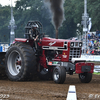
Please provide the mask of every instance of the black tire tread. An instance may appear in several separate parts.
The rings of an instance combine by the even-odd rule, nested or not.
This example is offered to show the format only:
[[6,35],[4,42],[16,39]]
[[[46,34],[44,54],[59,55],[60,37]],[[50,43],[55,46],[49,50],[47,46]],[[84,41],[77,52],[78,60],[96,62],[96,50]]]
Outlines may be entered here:
[[[15,43],[11,45],[6,53],[5,58],[7,59],[5,60],[6,66],[6,73],[9,79],[13,81],[19,81],[26,80],[30,80],[32,76],[33,76],[36,71],[36,60],[35,53],[30,45],[29,45],[25,43],[15,42],[17,43]],[[11,77],[10,78],[9,72],[7,66],[7,61],[8,57],[12,50],[15,50],[13,49],[19,50],[22,55],[23,59],[22,57],[24,65],[24,69],[21,75],[21,76],[18,77],[14,79]]]
[[[89,83],[92,79],[92,73],[82,73],[80,74],[79,73],[79,78],[82,83]],[[82,74],[86,75],[85,76],[84,80],[83,78],[82,80],[80,76]]]
[[66,78],[66,71],[64,67],[62,66],[58,66],[60,67],[55,67],[53,71],[53,74],[54,75],[55,71],[56,70],[58,70],[60,77],[57,81],[56,79],[55,81],[54,76],[53,76],[53,78],[54,82],[59,84],[63,84]]
[[63,84],[65,80],[66,76],[65,78],[66,74],[66,72],[64,67],[60,66],[62,76],[61,74],[61,80],[60,84]]

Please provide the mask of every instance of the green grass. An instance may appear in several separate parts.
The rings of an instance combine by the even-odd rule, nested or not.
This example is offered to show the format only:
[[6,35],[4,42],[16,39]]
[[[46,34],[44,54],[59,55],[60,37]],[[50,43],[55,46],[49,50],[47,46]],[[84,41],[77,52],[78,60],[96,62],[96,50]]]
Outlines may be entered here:
[[100,72],[95,72],[92,74],[99,75],[100,75]]

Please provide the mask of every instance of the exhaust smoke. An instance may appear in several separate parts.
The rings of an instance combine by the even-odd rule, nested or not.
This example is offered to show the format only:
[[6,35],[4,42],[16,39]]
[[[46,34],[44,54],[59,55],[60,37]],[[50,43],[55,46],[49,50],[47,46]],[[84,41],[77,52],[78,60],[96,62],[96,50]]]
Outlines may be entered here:
[[[45,4],[47,4],[49,9],[50,9],[52,16],[51,15],[52,19],[52,22],[56,30],[56,38],[58,38],[58,30],[59,28],[62,24],[64,20],[64,10],[63,5],[65,0],[44,0]],[[49,5],[48,6],[48,4],[49,4]]]

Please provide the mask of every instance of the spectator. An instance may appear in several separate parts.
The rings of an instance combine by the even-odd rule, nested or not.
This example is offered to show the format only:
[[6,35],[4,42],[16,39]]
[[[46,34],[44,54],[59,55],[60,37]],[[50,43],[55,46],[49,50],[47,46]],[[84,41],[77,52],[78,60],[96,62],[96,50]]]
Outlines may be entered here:
[[98,29],[96,31],[96,36],[100,35],[98,34],[100,33]]
[[[92,33],[93,34],[88,33],[87,37],[88,35],[88,42],[87,49],[88,47],[87,51],[87,54],[98,55],[100,55],[100,31],[98,30],[97,29],[96,34]],[[84,40],[86,37],[84,35],[82,39]]]
[[95,50],[93,49],[91,53],[93,56],[95,54]]
[[92,38],[91,37],[90,33],[88,33],[88,39]]
[[90,55],[90,49],[88,49],[87,52],[88,55]]
[[88,45],[90,50],[92,49],[91,41]]
[[98,55],[100,55],[100,49],[98,49]]
[[92,32],[91,39],[95,39],[95,36]]

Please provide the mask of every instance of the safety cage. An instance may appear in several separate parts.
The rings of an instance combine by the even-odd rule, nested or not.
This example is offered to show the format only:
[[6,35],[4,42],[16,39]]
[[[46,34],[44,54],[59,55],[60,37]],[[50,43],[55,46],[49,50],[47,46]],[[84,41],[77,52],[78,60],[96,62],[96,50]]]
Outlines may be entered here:
[[42,34],[43,30],[42,24],[38,21],[29,21],[25,27],[25,38],[29,38],[28,39],[30,38],[30,34],[29,31],[32,30],[32,25],[37,25],[37,29],[40,34]]

